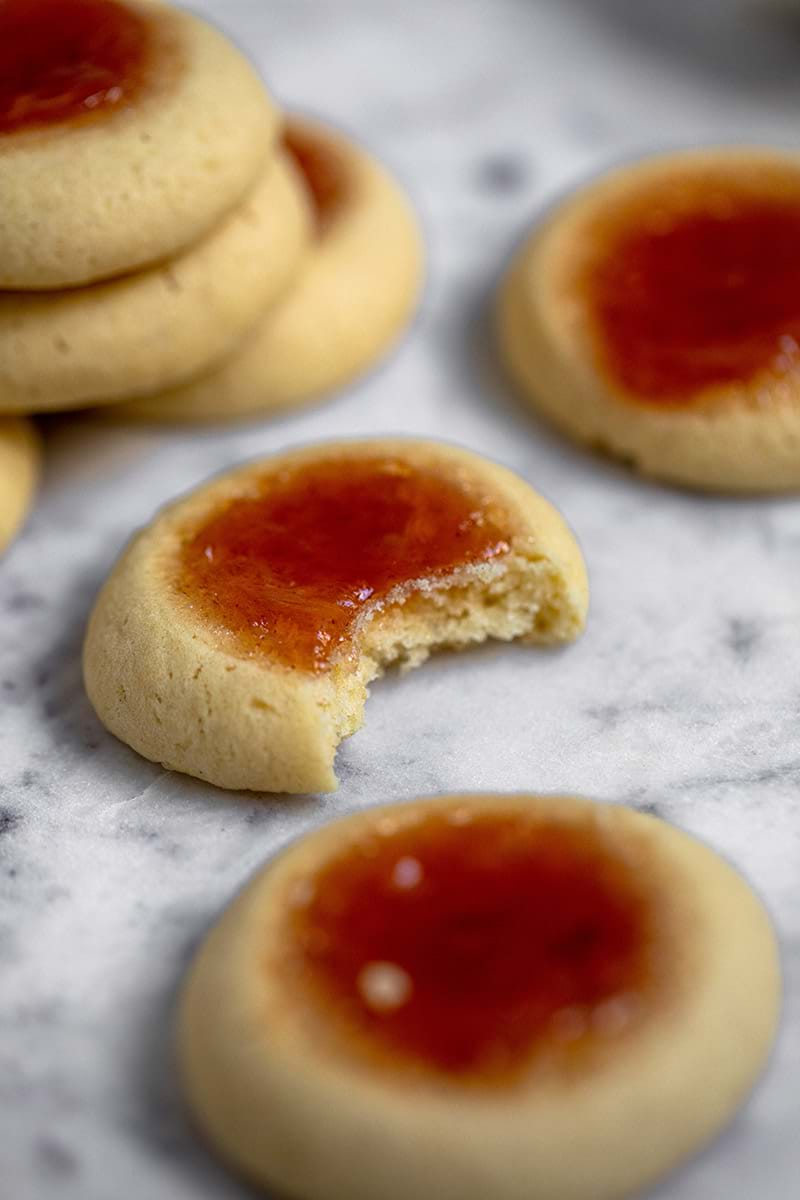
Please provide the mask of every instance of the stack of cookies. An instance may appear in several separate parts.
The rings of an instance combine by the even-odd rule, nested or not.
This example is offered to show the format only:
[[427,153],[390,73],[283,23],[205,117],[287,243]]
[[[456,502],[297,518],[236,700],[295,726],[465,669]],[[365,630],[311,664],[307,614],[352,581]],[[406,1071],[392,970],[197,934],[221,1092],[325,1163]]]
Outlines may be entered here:
[[396,184],[362,151],[328,128],[305,120],[283,119],[250,63],[220,32],[191,14],[147,0],[3,0],[0,20],[0,417],[104,406],[127,418],[174,421],[236,418],[307,401],[342,384],[374,362],[407,321],[418,292],[422,255],[417,223]]
[[[260,276],[259,318],[242,340],[213,366],[180,381],[168,380],[113,409],[121,418],[175,423],[252,418],[271,410],[303,404],[344,385],[376,362],[408,323],[419,295],[424,251],[416,218],[403,192],[380,164],[346,137],[317,121],[291,116],[287,118],[269,171],[281,173],[284,193],[281,215],[269,223],[273,236],[278,230],[271,268],[265,270],[266,256],[238,277],[240,287],[248,273]],[[268,277],[273,282],[265,304],[263,293]]]

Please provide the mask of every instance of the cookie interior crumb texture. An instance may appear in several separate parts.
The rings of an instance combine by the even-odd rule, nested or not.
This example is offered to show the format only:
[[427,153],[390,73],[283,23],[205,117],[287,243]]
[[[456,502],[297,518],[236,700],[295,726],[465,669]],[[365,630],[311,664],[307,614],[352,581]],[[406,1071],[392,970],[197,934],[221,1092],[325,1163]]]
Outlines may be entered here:
[[361,726],[369,683],[391,666],[418,667],[435,649],[463,647],[493,638],[549,645],[572,641],[584,627],[588,596],[584,564],[577,544],[559,514],[520,478],[473,453],[429,441],[378,439],[328,444],[278,456],[223,477],[162,512],[129,546],[101,593],[90,622],[85,651],[85,684],[99,716],[110,730],[147,757],[225,787],[268,791],[309,792],[335,789],[334,758],[337,745]]

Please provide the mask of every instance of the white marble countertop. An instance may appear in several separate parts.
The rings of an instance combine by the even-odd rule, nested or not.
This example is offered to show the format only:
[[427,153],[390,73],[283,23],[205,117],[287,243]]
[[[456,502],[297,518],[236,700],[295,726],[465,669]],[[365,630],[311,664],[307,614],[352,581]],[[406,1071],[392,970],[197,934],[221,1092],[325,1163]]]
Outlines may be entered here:
[[[204,6],[256,55],[279,97],[340,121],[370,144],[405,180],[424,216],[430,244],[430,281],[422,314],[401,351],[377,374],[328,405],[254,428],[197,433],[129,432],[58,421],[50,425],[44,494],[24,536],[0,566],[0,1192],[12,1200],[236,1200],[252,1193],[213,1161],[190,1129],[176,1084],[171,1045],[171,1008],[184,965],[205,929],[239,884],[282,842],[319,821],[355,807],[447,789],[573,790],[647,807],[707,840],[744,870],[771,907],[782,937],[786,976],[785,1022],[773,1063],[752,1101],[710,1151],[651,1194],[656,1200],[791,1200],[800,1172],[800,704],[798,663],[800,500],[712,500],[648,485],[571,447],[527,416],[503,390],[490,349],[487,303],[501,263],[534,211],[587,172],[643,148],[709,139],[799,141],[800,28],[748,21],[733,4],[552,0],[206,0]],[[390,678],[374,687],[364,728],[339,753],[340,790],[335,796],[273,799],[225,794],[142,761],[99,728],[81,689],[78,647],[95,590],[128,535],[166,498],[243,458],[315,437],[402,430],[451,438],[509,463],[564,510],[584,545],[592,578],[592,621],[581,644],[554,654],[508,647],[440,658],[406,679]]]

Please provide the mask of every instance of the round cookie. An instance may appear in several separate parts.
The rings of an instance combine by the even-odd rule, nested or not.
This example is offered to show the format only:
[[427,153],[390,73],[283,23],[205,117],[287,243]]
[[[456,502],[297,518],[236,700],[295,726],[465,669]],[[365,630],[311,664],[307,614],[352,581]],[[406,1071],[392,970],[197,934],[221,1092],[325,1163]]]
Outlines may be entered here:
[[559,514],[518,476],[476,454],[440,443],[401,438],[326,443],[280,454],[224,475],[166,508],[131,543],[107,579],[90,618],[84,653],[84,678],[90,699],[103,725],[142,756],[226,788],[298,793],[335,790],[335,747],[361,725],[369,682],[391,665],[416,666],[438,647],[459,647],[493,638],[551,644],[573,640],[584,627],[588,596],[584,564],[577,544]]
[[38,478],[40,465],[40,449],[38,437],[32,424],[21,419],[0,417],[0,554],[5,549],[17,532],[30,507]]
[[570,436],[625,459],[643,473],[676,483],[710,490],[775,491],[800,487],[800,155],[762,147],[673,152],[618,168],[560,202],[535,230],[512,263],[501,288],[498,309],[501,352],[524,397]]
[[118,414],[129,419],[183,423],[252,418],[282,408],[302,405],[346,384],[375,364],[408,323],[420,292],[424,252],[416,219],[396,182],[367,153],[329,127],[292,116],[284,141],[306,177],[317,210],[318,233],[302,275],[277,307],[269,310],[242,348],[215,371],[186,385],[128,404]]
[[180,1004],[179,1044],[184,1083],[194,1114],[217,1149],[234,1166],[277,1193],[315,1200],[404,1200],[410,1196],[454,1200],[621,1200],[636,1193],[705,1143],[731,1117],[765,1063],[776,1029],[780,992],[777,946],[768,916],[744,880],[709,848],[656,818],[620,807],[567,797],[456,795],[361,812],[308,834],[258,872],[211,931],[190,969]]
[[154,268],[84,288],[52,293],[0,293],[0,412],[43,412],[118,400],[120,395],[138,395],[190,377],[222,359],[248,332],[266,306],[287,286],[298,268],[310,237],[310,211],[303,186],[291,161],[282,154],[276,157],[248,197],[209,235],[178,258]]
[[278,129],[278,116],[252,66],[224,36],[196,16],[147,0],[2,0],[0,18],[0,289],[55,289],[81,285],[137,269],[173,256],[202,237],[239,202],[262,168]]

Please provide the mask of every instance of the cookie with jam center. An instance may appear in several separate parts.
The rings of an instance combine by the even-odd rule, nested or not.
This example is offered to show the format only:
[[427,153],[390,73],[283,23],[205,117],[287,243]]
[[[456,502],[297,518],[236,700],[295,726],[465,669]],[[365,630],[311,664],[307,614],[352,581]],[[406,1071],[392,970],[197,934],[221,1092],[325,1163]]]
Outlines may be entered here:
[[529,404],[574,438],[626,460],[643,473],[682,485],[721,491],[781,491],[800,485],[800,155],[762,147],[736,147],[685,151],[656,156],[615,170],[592,181],[562,201],[539,223],[512,263],[501,288],[498,311],[501,351],[511,374]]
[[78,286],[132,271],[178,254],[205,234],[240,202],[263,168],[278,133],[279,117],[251,63],[219,32],[196,16],[149,0],[2,0],[0,16],[0,288],[46,290]]
[[188,973],[180,1006],[179,1042],[184,1086],[199,1123],[225,1160],[277,1194],[320,1200],[402,1200],[411,1195],[451,1200],[620,1200],[631,1197],[703,1145],[730,1119],[763,1067],[775,1034],[780,1000],[778,949],[767,913],[741,876],[702,843],[656,818],[626,808],[569,797],[521,795],[454,795],[359,812],[308,834],[268,863],[239,894],[207,937]]
[[361,725],[368,684],[389,666],[416,667],[436,648],[460,647],[492,638],[550,644],[572,641],[583,629],[589,594],[579,546],[559,514],[521,478],[476,454],[432,441],[401,438],[323,443],[255,462],[213,481],[162,511],[130,544],[101,591],[89,623],[83,662],[87,692],[101,720],[111,732],[151,760],[224,787],[275,792],[333,791],[335,747]]

